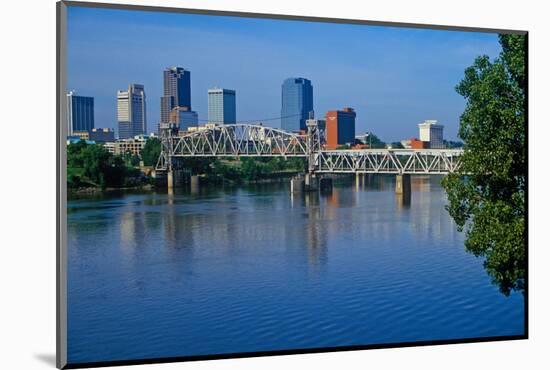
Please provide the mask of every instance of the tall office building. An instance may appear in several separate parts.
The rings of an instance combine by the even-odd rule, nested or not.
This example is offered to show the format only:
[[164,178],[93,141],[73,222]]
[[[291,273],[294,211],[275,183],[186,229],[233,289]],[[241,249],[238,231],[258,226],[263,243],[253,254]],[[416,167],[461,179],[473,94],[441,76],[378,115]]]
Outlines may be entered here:
[[170,123],[170,114],[175,107],[186,107],[191,111],[191,83],[190,72],[181,67],[168,67],[163,72],[164,91],[161,100],[161,123]]
[[429,147],[435,149],[440,149],[445,147],[443,140],[443,125],[437,124],[437,120],[426,120],[418,125],[419,129],[419,137],[421,141],[429,143]]
[[281,129],[288,131],[293,131],[306,130],[306,121],[308,118],[310,111],[313,111],[313,87],[310,80],[303,78],[289,78],[284,81],[282,88],[281,123]]
[[215,88],[208,90],[208,119],[209,123],[220,124],[236,124],[236,94],[234,90]]
[[72,136],[74,131],[91,131],[94,127],[94,101],[93,97],[76,96],[73,91],[70,91],[67,95],[67,122],[68,136]]
[[328,111],[326,114],[326,147],[329,149],[336,149],[339,145],[352,144],[355,142],[355,122],[356,114],[353,108],[346,107],[342,110],[338,110]]
[[175,107],[172,111],[170,117],[170,123],[174,123],[178,124],[179,130],[182,131],[186,131],[189,127],[198,126],[198,116],[197,112],[188,110],[188,107]]
[[119,90],[117,93],[117,116],[120,139],[132,138],[137,135],[146,134],[147,129],[146,118],[146,101],[145,97],[144,86],[139,84],[130,84],[127,91]]

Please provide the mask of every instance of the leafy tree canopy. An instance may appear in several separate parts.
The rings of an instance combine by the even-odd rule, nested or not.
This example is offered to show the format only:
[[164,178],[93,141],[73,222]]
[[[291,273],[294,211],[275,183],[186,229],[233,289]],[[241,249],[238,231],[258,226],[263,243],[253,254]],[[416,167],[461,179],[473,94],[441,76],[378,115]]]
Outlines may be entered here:
[[506,296],[513,290],[524,291],[526,258],[525,249],[526,236],[525,223],[526,212],[525,199],[527,167],[526,162],[526,75],[525,66],[526,38],[522,35],[499,35],[502,51],[499,57],[491,62],[487,56],[479,56],[472,66],[466,69],[464,78],[456,87],[456,91],[466,99],[466,107],[460,119],[459,136],[464,142],[461,173],[449,175],[442,182],[447,192],[449,202],[447,209],[458,225],[460,230],[466,229],[466,249],[475,255],[485,258],[485,267],[492,279]]
[[157,138],[149,138],[146,142],[141,152],[141,157],[143,161],[145,166],[155,166],[160,155],[161,149],[161,141]]

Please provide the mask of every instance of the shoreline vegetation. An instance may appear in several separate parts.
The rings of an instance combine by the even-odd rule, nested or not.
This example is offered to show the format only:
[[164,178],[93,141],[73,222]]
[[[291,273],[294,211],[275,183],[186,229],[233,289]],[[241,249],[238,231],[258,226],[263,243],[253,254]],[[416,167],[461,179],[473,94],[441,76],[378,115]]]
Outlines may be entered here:
[[450,174],[444,178],[443,184],[448,196],[447,210],[458,226],[466,235],[465,246],[467,251],[484,259],[485,269],[503,294],[507,296],[513,291],[527,292],[527,230],[526,226],[527,208],[526,200],[527,184],[527,88],[526,61],[527,40],[525,35],[509,35],[499,35],[502,50],[498,58],[491,60],[486,56],[480,56],[465,71],[464,79],[456,86],[456,91],[465,99],[466,107],[460,119],[459,138],[464,141],[464,155],[462,159],[461,173]]
[[[75,195],[126,190],[152,190],[160,185],[158,179],[152,176],[153,170],[160,152],[160,140],[156,138],[150,138],[141,152],[141,157],[129,154],[117,155],[110,153],[100,144],[91,144],[81,141],[67,146],[67,180],[68,192]],[[188,169],[192,175],[199,175],[203,184],[221,184],[236,185],[241,184],[274,182],[289,178],[305,170],[306,163],[305,158],[293,158],[285,159],[276,157],[262,158],[248,158],[235,159],[199,158],[186,158],[182,160],[182,167]]]

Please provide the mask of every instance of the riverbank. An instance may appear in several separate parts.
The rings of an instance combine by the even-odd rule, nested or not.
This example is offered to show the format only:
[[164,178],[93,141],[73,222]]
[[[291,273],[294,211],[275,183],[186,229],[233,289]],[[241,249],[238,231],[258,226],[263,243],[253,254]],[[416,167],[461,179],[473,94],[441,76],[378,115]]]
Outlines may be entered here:
[[[206,174],[198,175],[200,184],[206,186],[214,185],[235,186],[243,185],[264,184],[276,183],[288,181],[294,176],[300,173],[299,171],[287,171],[279,173],[274,173],[250,180],[242,179],[226,178],[220,175],[214,174]],[[76,197],[81,196],[106,194],[110,193],[139,192],[152,192],[158,190],[166,190],[166,184],[154,183],[154,178],[149,178],[150,182],[132,186],[118,187],[107,187],[103,188],[99,186],[88,186],[80,188],[68,188],[68,195]],[[189,187],[189,184],[184,185]]]

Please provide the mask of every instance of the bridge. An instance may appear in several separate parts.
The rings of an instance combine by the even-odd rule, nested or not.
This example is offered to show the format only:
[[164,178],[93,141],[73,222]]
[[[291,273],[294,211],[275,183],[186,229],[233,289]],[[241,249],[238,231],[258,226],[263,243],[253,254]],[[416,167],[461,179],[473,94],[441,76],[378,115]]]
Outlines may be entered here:
[[461,165],[460,158],[464,152],[460,149],[386,149],[328,150],[323,147],[325,133],[317,125],[315,120],[307,120],[307,133],[299,134],[257,124],[208,125],[191,132],[180,132],[176,124],[162,124],[161,129],[162,148],[156,169],[160,171],[170,171],[177,167],[177,159],[188,157],[230,157],[234,158],[245,157],[281,157],[285,158],[300,157],[307,158],[306,184],[309,177],[319,174],[334,174],[343,173],[366,174],[396,174],[400,181],[405,174],[405,188],[408,174],[446,174],[458,171]]

